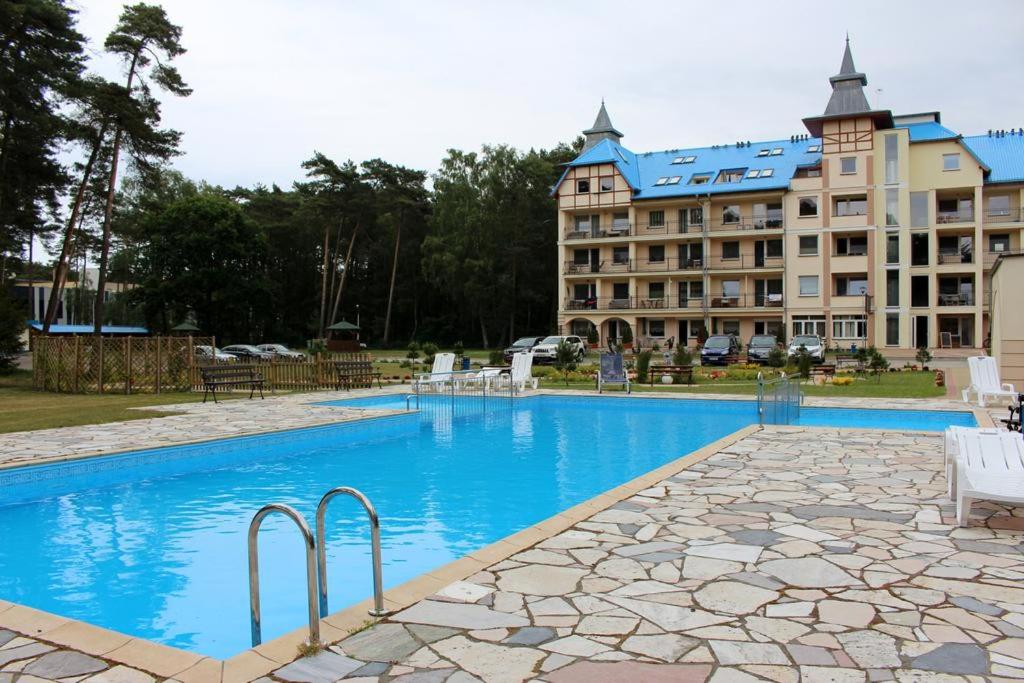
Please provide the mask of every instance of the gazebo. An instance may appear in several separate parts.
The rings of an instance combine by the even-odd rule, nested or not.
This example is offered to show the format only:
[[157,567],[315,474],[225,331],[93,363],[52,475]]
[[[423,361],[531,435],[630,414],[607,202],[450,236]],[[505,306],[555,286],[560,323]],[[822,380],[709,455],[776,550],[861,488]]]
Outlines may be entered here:
[[328,351],[343,352],[360,352],[360,344],[358,338],[358,334],[360,327],[345,320],[341,320],[327,328],[328,336],[327,345]]
[[171,332],[181,336],[190,336],[201,330],[197,326],[189,322],[183,322],[171,328]]

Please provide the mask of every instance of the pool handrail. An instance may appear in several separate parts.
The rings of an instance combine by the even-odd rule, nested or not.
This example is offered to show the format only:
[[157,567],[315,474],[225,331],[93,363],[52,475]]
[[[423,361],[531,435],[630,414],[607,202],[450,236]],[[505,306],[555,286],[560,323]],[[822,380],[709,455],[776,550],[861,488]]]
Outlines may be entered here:
[[328,615],[328,594],[327,567],[325,543],[325,519],[327,506],[332,499],[339,495],[348,495],[360,502],[367,514],[370,523],[374,600],[374,607],[367,613],[376,618],[386,616],[389,612],[384,609],[383,601],[381,555],[380,526],[379,517],[373,504],[361,491],[351,487],[342,486],[331,489],[321,498],[316,511],[316,538],[317,574],[319,594],[319,607],[321,616]]
[[291,519],[300,530],[305,546],[308,612],[309,624],[309,643],[314,646],[320,642],[319,617],[316,594],[317,590],[317,569],[314,537],[302,515],[290,505],[279,503],[273,503],[263,506],[254,516],[248,529],[248,558],[252,647],[262,644],[259,581],[258,550],[257,538],[260,527],[265,518],[275,512],[283,514]]

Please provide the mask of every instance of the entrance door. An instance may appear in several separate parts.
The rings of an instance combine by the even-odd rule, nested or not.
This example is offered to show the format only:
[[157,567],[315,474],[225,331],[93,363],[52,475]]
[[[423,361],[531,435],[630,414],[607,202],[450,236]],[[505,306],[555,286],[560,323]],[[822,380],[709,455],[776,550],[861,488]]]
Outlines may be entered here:
[[609,320],[607,324],[608,326],[608,337],[610,341],[616,342],[620,339],[619,320]]
[[589,258],[590,262],[590,268],[591,272],[595,273],[600,272],[601,267],[600,256],[600,249],[591,249]]
[[928,316],[914,316],[913,335],[913,346],[916,348],[929,345],[928,332]]
[[765,240],[759,240],[755,242],[755,253],[754,257],[755,261],[754,263],[755,267],[763,267],[765,264]]
[[689,334],[688,336],[689,329],[687,320],[678,320],[678,333],[677,340],[680,345],[685,346],[688,344]]

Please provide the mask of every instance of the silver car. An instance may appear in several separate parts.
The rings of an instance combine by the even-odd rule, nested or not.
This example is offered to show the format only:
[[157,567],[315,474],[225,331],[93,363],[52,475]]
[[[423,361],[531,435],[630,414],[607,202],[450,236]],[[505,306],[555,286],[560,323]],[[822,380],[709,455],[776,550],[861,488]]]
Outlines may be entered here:
[[821,363],[825,361],[825,346],[823,340],[817,335],[796,335],[790,343],[788,350],[788,354],[790,358],[794,358],[799,352],[801,346],[805,348],[807,352],[811,357],[812,362]]
[[262,344],[255,347],[260,350],[269,353],[278,358],[293,360],[299,360],[304,358],[306,354],[292,350],[281,344]]

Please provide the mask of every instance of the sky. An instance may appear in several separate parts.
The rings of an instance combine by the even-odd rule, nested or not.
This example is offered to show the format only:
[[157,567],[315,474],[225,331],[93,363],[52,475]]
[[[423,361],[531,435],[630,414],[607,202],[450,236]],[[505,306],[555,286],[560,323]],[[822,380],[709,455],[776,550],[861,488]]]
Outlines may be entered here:
[[[1024,51],[1019,39],[1024,23],[1024,2],[1013,0],[964,3],[941,0],[833,2],[675,2],[533,1],[497,2],[293,0],[163,0],[170,19],[183,27],[184,54],[175,62],[194,93],[185,99],[162,94],[165,125],[183,131],[182,154],[173,164],[188,177],[228,187],[277,184],[285,188],[303,177],[300,164],[317,150],[336,160],[378,158],[433,172],[450,148],[473,150],[484,144],[507,143],[522,149],[549,148],[591,126],[602,98],[628,149],[644,151],[785,138],[805,131],[800,119],[823,112],[830,92],[828,77],[838,72],[847,31],[857,68],[867,74],[869,103],[899,113],[940,110],[945,125],[966,134],[1024,126],[1024,91],[1019,87]],[[113,0],[78,0],[79,28],[91,41],[94,70],[117,79],[121,68],[101,52],[103,39],[113,26],[124,3]]]

